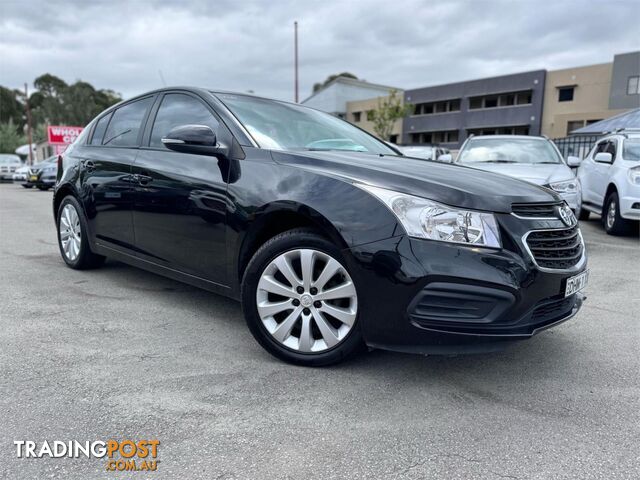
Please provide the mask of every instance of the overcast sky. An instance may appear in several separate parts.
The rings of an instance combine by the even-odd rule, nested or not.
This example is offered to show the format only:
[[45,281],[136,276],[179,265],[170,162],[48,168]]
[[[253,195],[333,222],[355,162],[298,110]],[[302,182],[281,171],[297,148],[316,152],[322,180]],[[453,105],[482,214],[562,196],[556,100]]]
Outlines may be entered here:
[[0,84],[17,89],[46,71],[67,81],[86,80],[98,88],[109,88],[121,93],[125,98],[161,86],[166,85],[193,85],[240,91],[252,90],[257,94],[289,100],[293,99],[293,20],[299,21],[301,100],[309,96],[313,84],[336,72],[349,71],[369,81],[407,89],[542,68],[553,69],[612,61],[614,54],[640,49],[640,4],[638,0],[436,1],[427,0],[317,1],[270,0],[162,1],[0,0]]

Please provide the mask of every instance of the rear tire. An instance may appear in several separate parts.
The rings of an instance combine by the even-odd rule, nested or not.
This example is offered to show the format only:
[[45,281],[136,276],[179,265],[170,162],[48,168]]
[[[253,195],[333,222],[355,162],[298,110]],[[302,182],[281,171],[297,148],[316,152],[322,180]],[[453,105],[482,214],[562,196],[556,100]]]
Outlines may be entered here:
[[104,256],[95,254],[91,251],[87,234],[87,226],[82,208],[76,198],[68,194],[62,201],[59,206],[56,221],[59,248],[63,259],[69,267],[80,270],[96,268],[102,265],[105,260]]
[[617,192],[613,191],[606,198],[602,215],[602,219],[605,231],[611,235],[624,235],[630,233],[633,225],[632,222],[621,217],[620,210],[619,198]]
[[[284,232],[267,241],[253,256],[244,273],[242,284],[242,308],[249,329],[260,345],[277,358],[293,364],[308,366],[324,366],[337,363],[352,355],[364,347],[358,315],[356,286],[337,247],[313,230],[300,228]],[[279,293],[272,293],[275,283]]]
[[23,187],[27,189],[31,189],[33,186],[34,185],[22,184]]

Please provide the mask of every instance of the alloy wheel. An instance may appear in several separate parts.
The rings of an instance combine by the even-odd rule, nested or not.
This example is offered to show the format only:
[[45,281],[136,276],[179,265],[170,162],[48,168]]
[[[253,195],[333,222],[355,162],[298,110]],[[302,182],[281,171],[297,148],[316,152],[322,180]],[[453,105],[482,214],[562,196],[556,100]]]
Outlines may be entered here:
[[615,200],[611,200],[609,204],[609,208],[608,208],[606,220],[607,226],[610,230],[614,225],[616,216],[616,212],[617,206]]
[[81,228],[79,215],[75,207],[70,204],[66,204],[63,209],[60,217],[59,228],[59,232],[60,240],[65,257],[70,261],[75,261],[79,254],[81,245]]
[[335,347],[345,339],[354,326],[357,315],[357,296],[354,283],[343,265],[325,252],[312,249],[295,249],[281,254],[271,261],[261,274],[256,293],[257,310],[264,327],[279,344],[302,353],[319,353]]

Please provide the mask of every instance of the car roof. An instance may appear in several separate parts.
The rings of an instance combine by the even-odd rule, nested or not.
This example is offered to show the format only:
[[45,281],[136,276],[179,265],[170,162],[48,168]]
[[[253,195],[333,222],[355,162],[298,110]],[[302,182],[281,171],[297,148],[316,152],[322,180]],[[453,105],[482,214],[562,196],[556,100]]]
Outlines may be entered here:
[[519,135],[478,135],[476,136],[469,137],[469,140],[482,139],[492,138],[503,139],[532,139],[536,140],[549,141],[549,139],[545,137],[541,136]]

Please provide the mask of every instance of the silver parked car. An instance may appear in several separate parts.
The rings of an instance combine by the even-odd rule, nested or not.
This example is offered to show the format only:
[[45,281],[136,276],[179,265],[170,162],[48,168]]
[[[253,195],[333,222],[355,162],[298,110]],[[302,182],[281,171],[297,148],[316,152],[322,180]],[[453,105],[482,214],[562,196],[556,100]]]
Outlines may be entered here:
[[421,145],[419,146],[401,146],[397,147],[404,155],[409,157],[418,158],[429,160],[433,160],[437,161],[443,155],[451,153],[448,149],[441,147],[433,145]]
[[553,190],[561,196],[575,213],[579,215],[581,208],[580,184],[571,168],[580,165],[580,159],[576,157],[568,157],[566,162],[553,142],[545,137],[510,135],[472,136],[464,142],[455,163],[475,168],[502,174],[530,182]]

